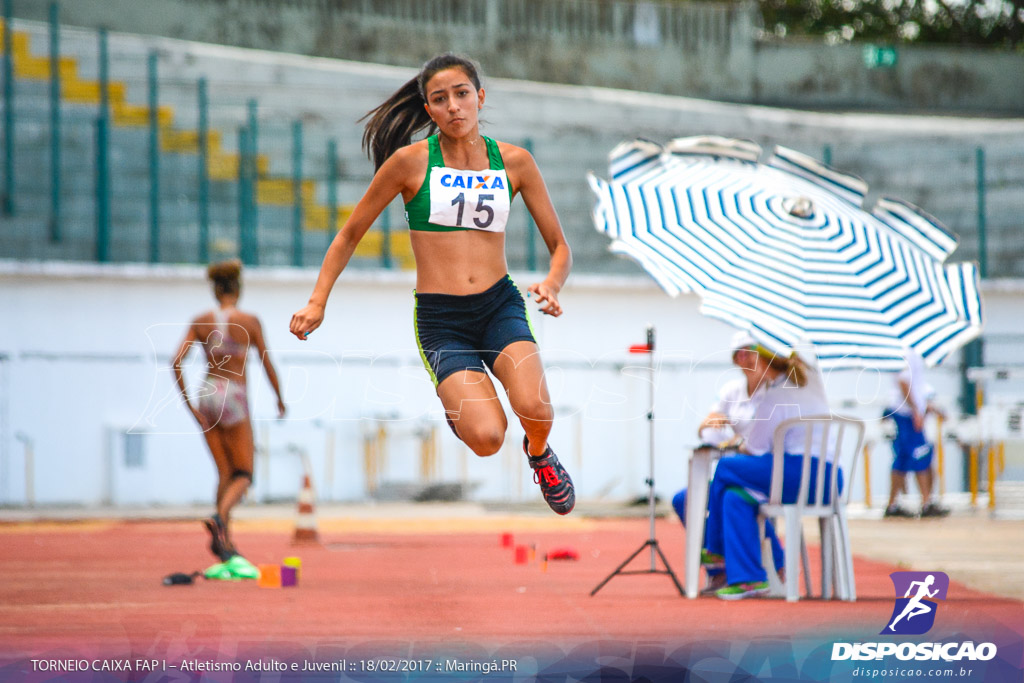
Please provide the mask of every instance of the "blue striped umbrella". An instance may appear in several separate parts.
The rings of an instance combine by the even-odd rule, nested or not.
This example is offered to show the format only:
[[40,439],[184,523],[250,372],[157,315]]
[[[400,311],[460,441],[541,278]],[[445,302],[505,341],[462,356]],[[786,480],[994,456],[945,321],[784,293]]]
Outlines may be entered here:
[[808,341],[814,345],[822,368],[865,367],[899,369],[907,349],[914,349],[931,366],[980,333],[982,318],[977,269],[973,263],[944,264],[958,242],[938,221],[908,203],[882,198],[870,212],[862,207],[867,186],[861,179],[841,173],[792,150],[776,147],[769,161],[760,164],[761,150],[755,143],[716,137],[674,139],[666,147],[644,140],[620,144],[610,153],[610,181],[588,176],[597,198],[594,215],[596,229],[614,239],[609,249],[635,259],[671,296],[693,291],[702,297],[701,312],[747,330],[765,347],[781,352]]

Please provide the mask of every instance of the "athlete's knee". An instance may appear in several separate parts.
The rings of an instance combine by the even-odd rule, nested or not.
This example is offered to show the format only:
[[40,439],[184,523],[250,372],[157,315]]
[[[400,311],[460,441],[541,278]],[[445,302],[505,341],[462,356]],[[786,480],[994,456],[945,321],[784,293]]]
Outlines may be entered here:
[[242,469],[235,469],[231,474],[230,480],[233,482],[239,480],[246,480],[248,485],[252,485],[253,481],[253,473],[250,471]]
[[504,432],[495,427],[486,425],[471,427],[459,424],[459,435],[466,444],[476,455],[483,457],[492,455],[498,452],[503,444],[504,438]]
[[553,408],[550,403],[542,401],[539,396],[535,400],[521,401],[517,401],[516,412],[521,420],[535,422],[551,424],[554,418],[554,413]]

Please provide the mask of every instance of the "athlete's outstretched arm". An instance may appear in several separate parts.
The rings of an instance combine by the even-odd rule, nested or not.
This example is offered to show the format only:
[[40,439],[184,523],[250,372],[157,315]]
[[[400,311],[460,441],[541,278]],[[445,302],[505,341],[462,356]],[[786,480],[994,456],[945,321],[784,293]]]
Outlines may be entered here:
[[318,328],[323,320],[325,307],[330,293],[337,279],[349,262],[358,244],[376,219],[402,189],[410,169],[410,156],[404,149],[397,152],[384,163],[374,176],[366,192],[357,204],[342,229],[338,231],[326,253],[312,294],[307,305],[292,316],[289,330],[301,340],[305,340],[307,334]]
[[517,184],[517,190],[534,220],[551,256],[548,275],[542,282],[530,285],[529,290],[537,295],[537,302],[543,304],[541,312],[557,317],[563,313],[558,300],[558,295],[569,275],[572,264],[572,254],[541,173],[532,155],[524,149],[511,145],[503,145],[502,155]]

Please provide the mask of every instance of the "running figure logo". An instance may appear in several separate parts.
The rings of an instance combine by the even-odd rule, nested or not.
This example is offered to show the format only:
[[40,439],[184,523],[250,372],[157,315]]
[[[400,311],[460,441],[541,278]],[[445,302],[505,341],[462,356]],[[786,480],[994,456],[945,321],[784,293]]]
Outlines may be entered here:
[[895,606],[887,625],[880,634],[920,635],[925,633],[933,627],[937,606],[936,600],[945,600],[950,578],[943,572],[895,572],[889,575],[893,582],[896,594]]

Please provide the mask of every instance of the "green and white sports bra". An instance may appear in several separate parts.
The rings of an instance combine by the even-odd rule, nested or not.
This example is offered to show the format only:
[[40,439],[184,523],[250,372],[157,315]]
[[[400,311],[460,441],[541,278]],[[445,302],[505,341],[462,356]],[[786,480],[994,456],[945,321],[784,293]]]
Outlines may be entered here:
[[468,230],[478,230],[490,232],[504,232],[510,211],[512,192],[497,143],[491,138],[485,137],[490,169],[481,171],[455,169],[444,166],[439,139],[436,134],[428,138],[428,163],[427,174],[418,192],[406,205],[406,217],[410,230],[442,232]]

